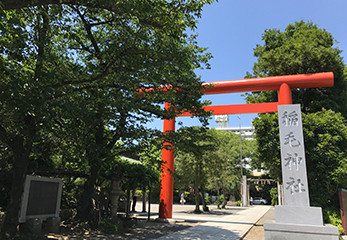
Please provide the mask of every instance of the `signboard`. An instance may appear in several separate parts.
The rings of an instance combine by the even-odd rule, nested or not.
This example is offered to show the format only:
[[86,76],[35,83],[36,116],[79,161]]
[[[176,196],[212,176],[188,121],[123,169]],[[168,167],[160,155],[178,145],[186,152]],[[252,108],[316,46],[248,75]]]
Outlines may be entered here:
[[60,203],[61,199],[62,187],[62,180],[57,178],[52,178],[36,176],[32,176],[28,175],[26,178],[22,200],[20,214],[19,218],[19,222],[24,222],[28,219],[33,218],[47,219],[49,217],[59,217]]

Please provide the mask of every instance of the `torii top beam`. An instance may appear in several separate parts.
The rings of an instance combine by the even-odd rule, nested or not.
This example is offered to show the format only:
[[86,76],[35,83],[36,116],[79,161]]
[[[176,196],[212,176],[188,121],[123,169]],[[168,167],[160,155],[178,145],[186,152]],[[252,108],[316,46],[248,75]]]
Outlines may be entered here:
[[274,90],[279,90],[281,85],[285,82],[291,89],[298,88],[328,87],[333,86],[334,82],[334,76],[332,72],[325,72],[321,73],[307,74],[287,75],[269,77],[251,78],[247,79],[231,80],[221,81],[207,82],[202,85],[211,85],[215,86],[204,91],[205,94],[218,94],[229,93],[246,92],[253,91],[251,92]]
[[[204,108],[207,111],[212,111],[213,115],[234,114],[257,113],[277,112],[277,105],[292,104],[291,89],[302,88],[331,87],[334,83],[334,76],[332,72],[326,72],[322,73],[289,75],[244,79],[211,82],[207,82],[202,85],[211,85],[215,86],[202,91],[207,95],[228,93],[247,92],[251,91],[255,92],[259,91],[278,90],[278,102],[247,104],[221,105],[219,106],[208,106]],[[192,114],[186,111],[179,116],[191,116]]]

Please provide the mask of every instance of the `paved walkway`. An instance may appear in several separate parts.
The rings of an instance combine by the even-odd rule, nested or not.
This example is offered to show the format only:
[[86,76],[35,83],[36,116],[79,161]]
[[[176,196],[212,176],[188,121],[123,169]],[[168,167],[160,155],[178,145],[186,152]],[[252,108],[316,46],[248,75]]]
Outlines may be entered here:
[[[196,226],[158,238],[160,240],[195,239],[223,239],[238,240],[245,236],[250,229],[272,206],[263,206],[259,205],[247,207],[227,207],[226,209],[220,210],[212,207],[211,211],[209,213],[199,214],[193,214],[194,206],[190,205],[173,205],[173,220],[178,221],[192,221],[203,222]],[[154,214],[157,210],[155,204],[151,210]]]
[[265,240],[264,231],[264,222],[267,221],[271,221],[275,220],[275,208],[273,207],[271,207],[269,211],[253,226],[243,239],[244,240]]

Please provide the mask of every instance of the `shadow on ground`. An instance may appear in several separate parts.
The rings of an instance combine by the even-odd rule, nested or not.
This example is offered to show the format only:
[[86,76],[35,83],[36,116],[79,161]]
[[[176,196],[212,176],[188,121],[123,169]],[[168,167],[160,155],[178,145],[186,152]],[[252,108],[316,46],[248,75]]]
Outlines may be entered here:
[[115,234],[105,234],[98,231],[67,231],[63,233],[59,234],[50,234],[46,237],[51,240],[116,240],[114,239],[131,240],[157,239],[162,236],[184,230],[197,225],[197,223],[188,223],[184,222],[175,224],[163,223],[152,221],[148,222],[143,220],[139,220],[136,225],[130,227],[126,231]]
[[194,231],[190,231],[190,228],[179,232],[176,232],[172,234],[158,238],[158,240],[181,240],[185,239],[194,240],[198,240],[202,239],[207,240],[217,240],[215,239],[221,240],[225,239],[232,240],[241,239],[238,235],[231,231],[211,226],[199,225],[194,227]]

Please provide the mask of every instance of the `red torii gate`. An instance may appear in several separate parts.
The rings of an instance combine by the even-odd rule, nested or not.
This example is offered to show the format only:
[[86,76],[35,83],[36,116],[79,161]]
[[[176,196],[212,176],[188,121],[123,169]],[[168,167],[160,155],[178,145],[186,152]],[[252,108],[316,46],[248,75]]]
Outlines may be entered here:
[[[290,75],[270,77],[255,78],[235,80],[208,82],[204,83],[204,85],[212,85],[215,87],[204,90],[204,93],[208,95],[213,94],[234,93],[241,92],[278,90],[278,102],[232,105],[210,106],[205,107],[205,110],[213,112],[213,115],[236,114],[257,113],[277,112],[277,105],[283,105],[292,104],[291,89],[300,88],[329,87],[333,86],[334,82],[334,76],[332,72],[327,72],[323,73],[307,74]],[[173,192],[173,185],[174,155],[172,143],[164,142],[165,147],[162,151],[161,182],[161,186],[159,210],[159,218],[165,219],[172,218]],[[175,131],[175,118],[167,120],[167,119],[164,120],[163,132],[167,133]],[[171,105],[170,103],[165,103],[165,109],[169,109]],[[191,114],[187,112],[180,115],[181,116],[191,116]]]

